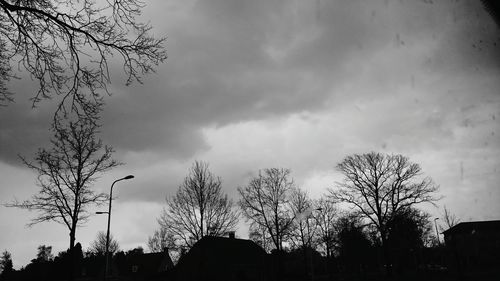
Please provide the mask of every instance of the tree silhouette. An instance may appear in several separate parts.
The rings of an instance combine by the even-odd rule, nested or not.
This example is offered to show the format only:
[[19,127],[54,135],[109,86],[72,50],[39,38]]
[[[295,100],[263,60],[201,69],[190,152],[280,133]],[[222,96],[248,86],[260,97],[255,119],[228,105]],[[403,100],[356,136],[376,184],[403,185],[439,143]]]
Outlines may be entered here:
[[16,200],[5,206],[16,207],[37,212],[37,216],[33,218],[29,225],[50,221],[54,221],[64,225],[69,229],[70,251],[74,247],[77,228],[88,219],[91,214],[89,209],[92,205],[106,202],[108,196],[103,193],[95,193],[91,188],[98,175],[108,171],[120,164],[112,159],[113,148],[105,146],[97,136],[99,132],[99,105],[95,105],[92,115],[79,116],[75,121],[59,118],[55,120],[52,129],[54,136],[51,141],[52,145],[49,149],[40,148],[33,162],[28,161],[24,157],[20,157],[25,165],[38,173],[37,182],[41,190],[30,199],[20,202]]
[[[103,231],[99,231],[96,236],[96,238],[92,241],[90,245],[89,252],[90,252],[95,255],[100,255],[104,256],[106,252],[106,233]],[[111,255],[119,251],[119,244],[116,239],[115,240],[113,236],[110,232],[109,239],[109,243],[108,250]]]
[[233,208],[233,202],[222,191],[220,178],[214,176],[210,171],[207,163],[196,161],[190,170],[188,175],[178,189],[175,195],[166,198],[166,205],[158,221],[161,228],[165,229],[172,235],[174,240],[181,246],[191,247],[196,242],[205,236],[219,236],[234,230],[238,221],[238,214]]
[[291,195],[291,207],[293,212],[294,220],[290,235],[290,241],[293,248],[315,248],[316,246],[317,225],[314,219],[314,208],[312,200],[308,196],[307,192],[299,188],[295,188]]
[[394,263],[402,267],[408,267],[413,266],[413,259],[416,259],[415,254],[425,245],[432,233],[432,225],[430,219],[430,215],[414,208],[407,208],[399,212],[394,216],[389,224],[389,232],[387,242],[391,251],[391,255],[394,259]]
[[272,246],[273,244],[271,236],[268,233],[267,229],[261,225],[258,224],[254,222],[250,222],[249,233],[249,239],[251,240],[260,246],[264,251],[269,252],[272,250]]
[[166,248],[173,250],[176,250],[177,247],[174,235],[171,231],[170,233],[167,228],[159,228],[161,229],[155,231],[153,235],[148,238],[147,246],[148,246],[150,252],[162,252]]
[[390,267],[390,255],[387,241],[390,230],[390,223],[399,212],[419,203],[437,201],[433,194],[439,189],[429,177],[421,178],[421,169],[419,165],[411,162],[407,157],[400,155],[386,155],[373,152],[365,154],[357,154],[347,157],[337,165],[337,169],[345,176],[343,182],[337,183],[337,189],[330,189],[330,198],[335,201],[345,202],[350,205],[372,224],[376,229],[383,247],[385,260],[389,275],[391,274]]
[[333,202],[325,198],[321,198],[314,203],[315,209],[313,212],[314,219],[317,226],[318,244],[320,250],[322,250],[326,257],[332,257],[333,255],[335,244],[335,240],[337,233],[337,229],[336,225],[338,217],[338,210]]
[[41,245],[39,246],[38,247],[37,256],[35,260],[32,260],[33,263],[33,261],[40,262],[47,262],[53,260],[54,257],[52,253],[52,246]]
[[0,277],[5,278],[7,278],[13,271],[13,266],[12,257],[9,251],[4,251],[1,256],[0,259]]
[[291,194],[295,186],[292,179],[289,178],[290,174],[290,169],[270,168],[259,172],[258,176],[252,178],[246,187],[238,188],[240,196],[239,204],[247,220],[257,225],[266,230],[267,234],[270,236],[275,248],[280,251],[283,250],[283,241],[290,236],[294,219],[294,215],[291,202]]
[[95,2],[91,0],[75,1],[38,0],[26,1],[0,0],[0,105],[12,99],[12,94],[6,90],[5,81],[13,76],[11,65],[16,63],[19,69],[26,71],[39,82],[38,90],[32,98],[34,107],[40,100],[60,95],[64,98],[58,109],[64,109],[64,100],[70,99],[72,108],[77,109],[86,103],[88,93],[95,98],[100,96],[99,89],[107,93],[107,85],[111,80],[109,61],[113,55],[118,55],[122,60],[127,84],[136,81],[141,82],[141,76],[153,71],[155,66],[167,58],[163,48],[164,38],[154,38],[151,34],[151,26],[136,20],[145,4],[138,0],[112,0]]
[[338,232],[336,236],[336,247],[339,257],[340,262],[349,272],[357,272],[366,267],[370,260],[371,244],[364,229],[364,227],[360,220],[356,215],[350,214],[343,214],[336,222]]

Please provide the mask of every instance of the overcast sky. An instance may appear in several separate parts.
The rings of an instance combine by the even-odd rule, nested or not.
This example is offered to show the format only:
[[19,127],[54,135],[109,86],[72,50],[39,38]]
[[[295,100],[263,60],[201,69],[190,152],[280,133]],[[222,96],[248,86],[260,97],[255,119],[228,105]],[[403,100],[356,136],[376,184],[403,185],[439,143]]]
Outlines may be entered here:
[[[116,150],[115,157],[126,164],[104,175],[95,184],[95,190],[108,192],[112,180],[134,173],[135,179],[118,183],[114,190],[118,197],[113,203],[112,232],[124,250],[143,245],[157,226],[156,220],[163,206],[165,196],[173,193],[195,160],[208,161],[212,171],[222,178],[224,191],[237,201],[236,187],[245,185],[259,169],[271,167],[289,167],[296,183],[317,198],[342,177],[333,167],[347,155],[372,151],[403,154],[422,166],[423,172],[441,186],[438,207],[426,205],[420,207],[438,217],[444,205],[464,221],[500,219],[500,89],[500,30],[478,1],[449,0],[311,1],[156,0],[147,2],[143,17],[154,25],[154,34],[167,36],[168,61],[145,79],[143,85],[124,86],[119,64],[113,70],[112,96],[106,98],[102,139]],[[31,158],[38,147],[46,146],[50,136],[48,131],[56,100],[43,102],[37,109],[31,109],[28,99],[34,92],[34,83],[25,78],[10,82],[17,102],[0,109],[0,200],[4,203],[14,199],[27,199],[39,189],[35,185],[36,175],[21,165],[17,153]],[[25,226],[32,216],[29,212],[0,206],[0,251],[7,250],[13,254],[14,268],[19,268],[35,257],[38,244],[52,245],[56,254],[69,246],[68,232],[61,224],[45,223],[29,228]],[[98,231],[106,229],[106,216],[95,216],[77,232],[77,239],[86,249]],[[246,230],[242,228],[237,234],[247,238]]]

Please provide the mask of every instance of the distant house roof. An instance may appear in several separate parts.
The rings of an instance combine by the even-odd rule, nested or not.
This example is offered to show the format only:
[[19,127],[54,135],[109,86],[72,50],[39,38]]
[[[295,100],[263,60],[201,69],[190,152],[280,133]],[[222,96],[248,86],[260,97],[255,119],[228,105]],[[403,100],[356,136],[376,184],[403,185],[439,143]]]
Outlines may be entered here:
[[211,260],[217,263],[228,261],[230,263],[253,263],[256,257],[265,256],[266,252],[258,245],[252,241],[243,239],[209,236],[205,236],[193,246],[187,254],[178,262],[181,264],[195,258],[201,258],[205,260]]
[[266,263],[267,254],[263,249],[252,241],[248,240],[233,238],[206,236],[196,243],[192,247],[179,261],[174,269],[177,280],[189,281],[208,280],[262,280]]
[[500,231],[500,220],[495,220],[491,221],[480,221],[466,222],[462,222],[454,226],[443,232],[444,235],[448,235],[452,234],[469,232],[473,230],[478,231]]
[[168,252],[164,252],[154,253],[149,253],[137,255],[132,255],[126,259],[126,263],[128,267],[127,270],[132,270],[132,271],[148,273],[162,272],[167,270],[173,267],[173,264]]

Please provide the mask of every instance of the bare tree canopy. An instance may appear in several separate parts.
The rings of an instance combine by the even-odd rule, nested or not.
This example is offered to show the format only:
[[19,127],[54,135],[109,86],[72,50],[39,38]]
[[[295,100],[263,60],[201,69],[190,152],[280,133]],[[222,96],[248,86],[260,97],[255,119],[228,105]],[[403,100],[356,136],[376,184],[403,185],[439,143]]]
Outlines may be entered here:
[[310,248],[315,248],[317,231],[317,225],[313,217],[314,208],[313,203],[307,192],[299,188],[295,188],[291,195],[291,206],[293,211],[294,221],[291,231],[290,240],[292,247],[297,248],[301,248],[305,247]]
[[419,165],[411,162],[407,157],[400,155],[388,155],[372,152],[365,154],[348,156],[342,162],[337,165],[337,169],[344,175],[344,181],[337,184],[337,188],[329,190],[331,200],[348,203],[374,224],[383,236],[387,235],[387,225],[398,212],[416,204],[427,202],[433,203],[437,199],[434,195],[438,188],[429,177],[421,178],[422,173]]
[[386,262],[388,262],[386,241],[390,232],[390,224],[398,213],[406,210],[416,204],[427,202],[433,203],[437,199],[434,195],[438,188],[429,177],[422,177],[421,167],[417,164],[410,162],[409,158],[401,155],[391,155],[372,152],[365,154],[357,154],[347,157],[337,165],[337,169],[345,176],[343,182],[337,183],[337,188],[329,190],[331,200],[348,203],[373,225],[379,234],[383,246],[386,250]]
[[74,248],[76,230],[78,226],[85,222],[91,214],[89,209],[92,205],[106,202],[108,196],[103,193],[95,193],[91,188],[98,175],[108,171],[120,164],[112,159],[113,148],[105,146],[97,136],[100,128],[98,110],[96,110],[94,115],[81,116],[75,121],[64,119],[57,119],[53,125],[54,136],[51,141],[52,145],[49,149],[40,148],[33,162],[21,157],[25,165],[35,171],[38,175],[37,182],[41,190],[30,199],[22,202],[15,201],[5,206],[16,207],[37,212],[37,216],[33,218],[29,225],[49,221],[55,221],[67,226],[70,233],[70,249]]
[[184,246],[190,247],[196,242],[205,236],[219,236],[235,229],[238,221],[238,214],[233,208],[233,202],[222,192],[221,185],[221,180],[210,172],[207,163],[196,161],[190,170],[188,175],[178,189],[175,195],[166,199],[167,205],[159,219],[159,223],[162,228],[166,228],[174,236],[175,240]]
[[[96,236],[95,240],[92,241],[90,245],[89,252],[90,252],[95,255],[100,255],[104,256],[106,252],[106,243],[107,237],[105,232],[103,231],[99,231]],[[110,232],[109,241],[109,245],[108,250],[111,255],[118,252],[120,250],[119,248],[119,244],[114,238],[112,234]]]
[[336,224],[339,216],[339,212],[334,203],[329,200],[325,198],[320,198],[319,200],[315,201],[314,205],[315,209],[313,213],[314,219],[317,226],[318,246],[319,250],[323,252],[326,257],[332,257],[335,248],[335,240],[337,233],[337,229]]
[[161,229],[155,231],[153,235],[148,238],[147,246],[148,246],[150,252],[163,252],[166,248],[172,250],[177,250],[177,247],[175,242],[175,238],[173,234],[174,233],[169,232],[167,228],[159,228]]
[[153,71],[155,66],[166,59],[166,53],[163,47],[165,38],[154,38],[151,34],[151,25],[137,21],[145,4],[139,0],[112,0],[100,1],[90,0],[76,1],[36,0],[26,1],[0,0],[0,105],[12,100],[12,94],[7,91],[5,81],[13,77],[12,65],[17,64],[19,69],[26,71],[39,82],[38,90],[32,97],[33,107],[41,100],[59,95],[64,98],[58,107],[63,109],[65,99],[70,99],[72,108],[76,109],[85,104],[88,95],[95,98],[100,96],[99,90],[106,92],[111,79],[109,68],[109,60],[114,55],[119,55],[122,60],[127,84],[136,81],[141,82],[141,76]]
[[295,186],[293,181],[290,177],[290,170],[279,168],[269,168],[259,172],[258,176],[251,179],[247,186],[238,188],[241,197],[239,204],[246,218],[253,223],[264,228],[271,238],[276,250],[283,250],[283,243],[285,239],[289,237],[294,219],[294,215],[291,202],[291,194]]
[[264,251],[269,252],[273,249],[273,241],[266,228],[252,221],[250,224],[249,229],[249,240],[251,240],[261,247]]

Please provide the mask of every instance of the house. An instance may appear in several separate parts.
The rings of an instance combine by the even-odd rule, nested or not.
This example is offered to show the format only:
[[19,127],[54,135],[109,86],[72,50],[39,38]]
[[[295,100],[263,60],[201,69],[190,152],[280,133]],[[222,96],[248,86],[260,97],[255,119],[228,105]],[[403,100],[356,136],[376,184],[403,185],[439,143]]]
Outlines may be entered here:
[[153,253],[130,253],[126,255],[116,255],[113,262],[113,267],[115,268],[116,274],[119,280],[130,281],[164,280],[168,273],[174,266],[167,248],[163,252]]
[[[109,278],[113,280],[134,281],[165,280],[168,273],[174,266],[167,249],[161,252],[155,253],[144,253],[142,251],[135,251],[138,249],[135,249],[126,253],[122,252],[115,254],[110,265],[109,274]],[[76,279],[83,281],[101,280],[104,273],[104,256],[92,256],[84,259],[81,264],[81,275]]]
[[448,253],[449,266],[459,271],[465,272],[472,271],[486,271],[490,269],[494,270],[500,267],[500,220],[484,221],[463,222],[456,225],[443,232],[445,241],[446,248]]
[[205,280],[209,281],[213,280],[228,281],[244,280],[261,281],[266,280],[266,261],[267,255],[263,249],[252,241],[248,240],[235,238],[232,232],[229,237],[224,237],[206,236],[193,245],[193,246],[179,261],[174,271],[175,279],[181,281],[201,281]]

